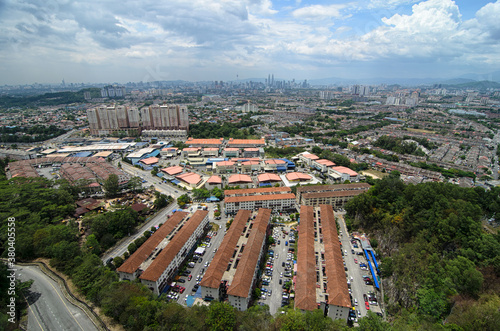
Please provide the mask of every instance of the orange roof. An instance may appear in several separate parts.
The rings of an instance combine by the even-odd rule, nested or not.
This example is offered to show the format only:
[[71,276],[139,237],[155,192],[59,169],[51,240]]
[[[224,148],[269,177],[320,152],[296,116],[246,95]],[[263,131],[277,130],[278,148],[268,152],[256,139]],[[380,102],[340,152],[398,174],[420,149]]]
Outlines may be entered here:
[[174,166],[166,168],[164,168],[160,170],[170,175],[175,175],[181,173],[183,171],[183,167],[179,166]]
[[202,286],[213,288],[219,288],[223,275],[229,263],[244,228],[251,215],[251,211],[247,210],[239,210],[232,223],[217,251],[200,284]]
[[117,270],[117,271],[131,274],[135,272],[140,266],[148,257],[163,239],[165,239],[170,232],[175,229],[178,225],[188,214],[187,212],[182,212],[178,211],[171,216],[171,217],[167,219],[165,223],[129,257]]
[[305,153],[301,155],[304,157],[312,160],[316,160],[320,158],[319,157],[313,154],[309,153]]
[[149,158],[143,159],[138,162],[141,162],[147,165],[154,164],[158,162],[159,160],[159,158],[155,157],[151,157]]
[[201,145],[220,145],[222,144],[224,140],[223,138],[215,139],[194,139],[190,137],[185,143],[185,144],[190,145],[196,145],[194,144]]
[[287,181],[293,181],[300,180],[298,181],[305,180],[309,180],[313,177],[310,175],[298,172],[295,172],[286,174]]
[[325,159],[321,159],[314,161],[319,164],[324,165],[328,167],[332,167],[336,165],[335,163],[329,160]]
[[237,151],[240,149],[238,148],[225,148],[225,151]]
[[283,160],[275,159],[272,159],[268,160],[263,161],[267,164],[282,164],[287,163]]
[[210,177],[207,181],[208,184],[221,184],[222,182],[222,181],[221,177],[214,175]]
[[243,183],[251,183],[253,182],[250,176],[241,174],[233,174],[235,175],[231,175],[228,179],[228,182],[229,184],[242,182]]
[[320,205],[323,235],[325,258],[325,271],[328,281],[327,294],[328,292],[328,304],[343,307],[351,307],[351,302],[347,284],[339,240],[334,216],[333,207],[330,205]]
[[139,278],[151,281],[157,281],[167,267],[177,255],[182,247],[207,215],[209,211],[197,210],[193,215],[183,226],[151,264],[142,274]]
[[161,150],[163,151],[176,151],[179,149],[176,147],[166,147]]
[[242,165],[257,165],[261,163],[258,161],[245,161],[240,164]]
[[244,148],[244,151],[251,152],[258,152],[259,150],[259,148]]
[[248,201],[255,201],[274,200],[278,200],[295,199],[295,194],[291,193],[286,193],[284,194],[277,194],[263,195],[245,196],[241,196],[225,197],[225,203],[243,202]]
[[306,310],[313,310],[317,308],[316,293],[316,282],[317,284],[316,273],[315,253],[314,244],[315,244],[314,237],[314,210],[312,206],[306,206],[302,205],[300,212],[300,220],[299,235],[297,245],[297,275],[295,287],[296,291],[295,308]]
[[265,145],[265,139],[232,139],[232,138],[228,141],[228,145]]
[[350,176],[357,176],[358,174],[358,173],[351,169],[346,167],[340,166],[336,166],[338,167],[332,167],[332,171],[333,170],[337,171],[341,173],[345,173],[349,175]]
[[281,179],[278,175],[270,173],[271,174],[264,173],[266,174],[259,174],[257,178],[259,182],[276,181],[281,181]]
[[204,151],[218,151],[219,149],[215,147],[211,147],[207,148],[204,148]]
[[179,175],[175,177],[189,184],[197,184],[202,180],[201,176],[195,173],[190,172]]
[[272,210],[261,208],[258,212],[246,244],[232,281],[228,289],[227,294],[229,295],[247,298],[250,294],[250,291],[252,287],[252,281],[255,274],[253,271],[258,267],[259,258],[263,244],[266,239],[266,231],[269,223]]
[[216,167],[223,166],[234,166],[235,163],[230,161],[220,161],[215,163]]

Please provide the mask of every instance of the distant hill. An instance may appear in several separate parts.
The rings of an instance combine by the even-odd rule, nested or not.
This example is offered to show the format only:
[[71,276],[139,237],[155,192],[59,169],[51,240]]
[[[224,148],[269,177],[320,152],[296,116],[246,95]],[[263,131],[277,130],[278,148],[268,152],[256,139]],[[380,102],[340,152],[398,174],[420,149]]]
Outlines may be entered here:
[[500,88],[500,83],[491,81],[472,81],[474,82],[469,82],[458,84],[443,85],[445,86],[443,87],[456,88],[467,88],[483,90],[485,89],[496,88],[496,89]]
[[449,85],[465,84],[468,83],[477,82],[477,81],[473,79],[463,78],[453,78],[455,79],[450,79],[437,82],[436,84]]
[[8,96],[4,96],[0,97],[0,108],[22,107],[37,106],[53,106],[63,104],[78,103],[85,102],[84,96],[84,92],[88,90],[91,94],[91,97],[100,97],[100,89],[96,88],[87,88],[89,89],[84,89],[77,92],[62,92],[48,93],[32,96],[22,96],[18,97]]

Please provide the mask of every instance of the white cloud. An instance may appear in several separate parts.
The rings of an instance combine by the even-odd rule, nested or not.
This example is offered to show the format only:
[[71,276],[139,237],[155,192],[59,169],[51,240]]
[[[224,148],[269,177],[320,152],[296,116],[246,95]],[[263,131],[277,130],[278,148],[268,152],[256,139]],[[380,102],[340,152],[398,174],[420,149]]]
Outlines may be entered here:
[[309,20],[322,20],[332,18],[340,18],[344,15],[340,12],[344,9],[349,6],[346,4],[335,4],[331,5],[326,5],[328,6],[320,5],[313,5],[297,9],[292,13],[293,17],[300,19]]
[[[478,11],[475,18],[463,21],[458,5],[452,0],[429,0],[413,5],[410,13],[402,14],[394,10],[374,11],[378,18],[364,11],[362,16],[353,16],[354,20],[344,20],[349,14],[358,15],[362,1],[331,5],[310,5],[291,11],[280,8],[279,14],[270,0],[171,0],[167,1],[147,0],[142,1],[110,0],[103,3],[97,0],[48,2],[27,1],[21,2],[9,2],[0,13],[0,60],[3,64],[0,77],[9,77],[11,68],[23,69],[36,66],[48,76],[58,67],[87,66],[78,73],[85,75],[89,72],[116,73],[124,77],[126,73],[140,73],[140,79],[154,71],[156,77],[185,72],[194,78],[218,72],[235,72],[243,68],[250,70],[300,70],[311,71],[333,65],[385,60],[389,62],[408,61],[462,65],[468,63],[492,65],[500,63],[500,29],[497,23],[500,13],[500,2],[489,3]],[[395,8],[413,2],[401,0],[374,1],[370,4]],[[107,67],[106,71],[88,70],[88,66]],[[333,29],[334,21],[343,20],[341,27]],[[293,0],[289,3],[300,5],[300,1]],[[9,81],[4,78],[0,83]]]

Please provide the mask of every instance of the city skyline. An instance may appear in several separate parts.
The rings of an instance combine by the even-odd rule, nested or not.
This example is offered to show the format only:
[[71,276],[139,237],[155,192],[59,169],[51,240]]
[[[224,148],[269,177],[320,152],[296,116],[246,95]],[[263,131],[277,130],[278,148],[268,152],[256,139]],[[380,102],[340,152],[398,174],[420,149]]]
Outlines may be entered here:
[[500,30],[495,19],[500,16],[500,2],[448,0],[375,0],[345,1],[291,0],[198,1],[139,2],[125,1],[100,3],[96,1],[72,2],[50,1],[41,4],[29,1],[20,3],[0,2],[0,62],[0,84],[58,83],[64,79],[66,83],[93,82],[114,82],[174,80],[200,81],[207,80],[234,80],[268,76],[271,71],[276,78],[289,80],[318,79],[333,77],[368,79],[376,77],[429,78],[453,78],[472,73],[483,75],[497,71],[500,58]]

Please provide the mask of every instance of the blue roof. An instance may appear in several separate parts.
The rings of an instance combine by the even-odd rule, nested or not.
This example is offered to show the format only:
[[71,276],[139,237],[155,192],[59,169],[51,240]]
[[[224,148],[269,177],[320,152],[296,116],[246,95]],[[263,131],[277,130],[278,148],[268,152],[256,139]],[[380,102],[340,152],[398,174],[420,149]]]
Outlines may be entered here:
[[144,146],[149,144],[149,142],[138,142],[134,145],[136,146],[140,146],[138,147]]
[[151,157],[155,157],[159,155],[160,154],[160,150],[157,149],[152,152],[146,155],[148,156],[146,156],[147,158]]
[[165,176],[164,175],[164,173],[160,172],[159,171],[156,175],[156,176],[161,177]]
[[181,182],[179,180],[175,179],[171,180],[171,182],[175,184],[179,184]]
[[73,155],[75,157],[89,157],[94,153],[90,152],[80,152]]
[[214,196],[212,196],[206,199],[207,202],[214,202],[212,201],[216,202],[220,201],[219,199]]

